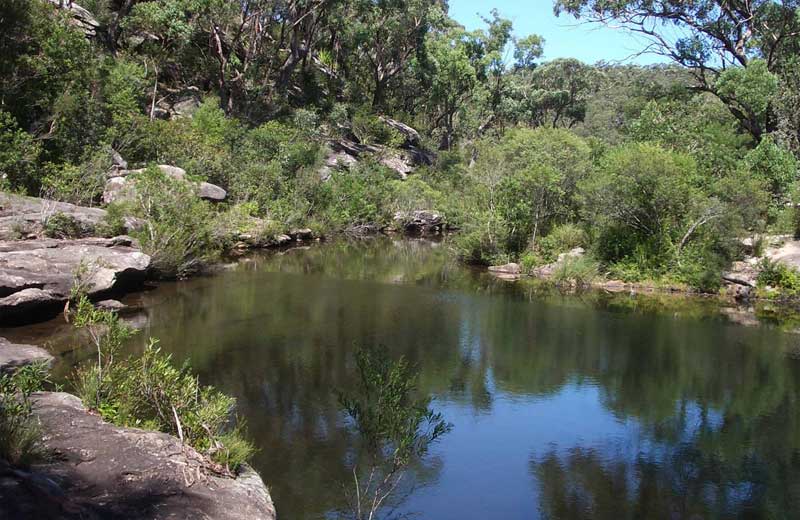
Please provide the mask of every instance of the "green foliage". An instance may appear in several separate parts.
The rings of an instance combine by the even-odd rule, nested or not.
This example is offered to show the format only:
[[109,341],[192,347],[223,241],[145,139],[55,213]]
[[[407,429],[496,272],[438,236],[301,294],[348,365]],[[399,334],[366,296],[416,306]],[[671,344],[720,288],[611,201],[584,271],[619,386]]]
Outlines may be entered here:
[[356,138],[363,144],[371,144],[386,145],[392,147],[399,147],[405,140],[404,136],[398,131],[385,123],[367,107],[362,107],[357,110],[353,116],[351,126],[352,131]]
[[763,59],[753,59],[744,67],[731,67],[722,72],[717,80],[716,87],[721,97],[730,99],[738,105],[744,107],[753,112],[755,116],[761,119],[765,118],[770,104],[778,89],[778,79],[768,68],[767,62]]
[[555,260],[559,254],[568,252],[573,249],[580,247],[586,248],[589,244],[589,238],[584,229],[575,224],[569,223],[555,227],[544,237],[535,244],[536,249],[546,261],[551,262]]
[[348,171],[335,173],[328,182],[319,188],[317,200],[321,207],[320,215],[332,229],[341,231],[351,226],[372,225],[379,227],[389,224],[391,217],[392,174],[384,167],[375,163],[368,162],[360,164]]
[[68,238],[79,238],[88,234],[91,230],[85,229],[81,222],[76,219],[72,216],[68,214],[57,212],[47,218],[43,224],[43,231],[46,237],[63,239]]
[[35,193],[39,186],[38,172],[36,167],[40,152],[40,147],[29,134],[20,129],[15,119],[10,113],[0,110],[0,189],[7,189],[31,193]]
[[54,164],[49,162],[40,168],[45,173],[41,181],[41,196],[47,198],[85,206],[93,206],[101,197],[106,181],[106,173],[109,169],[111,164],[108,153],[102,151],[88,158],[83,163],[76,165],[69,163]]
[[616,261],[635,253],[641,255],[647,250],[657,255],[677,239],[687,217],[702,196],[697,187],[699,181],[694,161],[686,155],[668,151],[654,145],[637,143],[623,146],[612,151],[603,159],[596,175],[583,181],[581,186],[586,219],[597,224],[599,231],[599,251],[603,261]]
[[765,258],[760,265],[760,271],[757,280],[760,289],[764,289],[770,287],[778,291],[775,293],[766,293],[765,295],[769,297],[783,297],[794,298],[800,296],[800,271],[787,266],[779,262],[775,262]]
[[339,394],[340,405],[352,421],[360,436],[370,460],[371,467],[368,473],[378,472],[377,478],[362,479],[361,485],[356,475],[356,497],[365,496],[364,506],[360,498],[350,504],[356,519],[371,518],[382,506],[382,502],[394,492],[405,468],[414,460],[420,459],[426,455],[431,445],[451,430],[452,426],[430,407],[431,398],[418,397],[415,383],[416,377],[404,359],[392,362],[385,348],[361,348],[356,354],[356,364],[358,372],[358,393],[353,395]]
[[32,414],[33,404],[31,398],[32,394],[43,389],[45,384],[49,382],[49,370],[46,363],[40,362],[17,368],[13,373],[0,375],[0,460],[4,460],[15,466],[27,466],[44,458],[46,454],[41,443],[42,435],[38,421]]
[[194,186],[186,182],[174,179],[165,174],[158,167],[149,167],[135,179],[135,190],[129,208],[133,215],[144,220],[143,228],[133,234],[140,240],[143,251],[152,257],[152,266],[164,277],[182,277],[197,271],[217,254],[216,247],[212,240],[213,224],[213,215],[210,205],[196,196]]
[[566,285],[576,287],[588,286],[598,277],[599,271],[599,264],[592,258],[585,256],[576,257],[566,256],[556,267],[551,276],[551,280],[558,285]]
[[87,406],[100,412],[104,419],[121,426],[136,427],[161,431],[178,437],[201,453],[230,471],[234,471],[252,455],[254,448],[244,437],[244,427],[242,422],[230,427],[235,400],[211,387],[201,385],[187,365],[177,369],[173,364],[171,356],[162,352],[153,338],[140,355],[121,359],[120,352],[122,346],[134,332],[112,312],[95,309],[84,295],[78,298],[73,320],[76,327],[87,331],[97,351],[97,362],[78,369],[75,378],[76,391]]
[[757,147],[748,153],[744,158],[743,166],[749,170],[750,175],[764,182],[776,203],[780,206],[784,205],[787,198],[797,183],[800,172],[800,163],[790,151],[777,144],[772,136],[766,136]]

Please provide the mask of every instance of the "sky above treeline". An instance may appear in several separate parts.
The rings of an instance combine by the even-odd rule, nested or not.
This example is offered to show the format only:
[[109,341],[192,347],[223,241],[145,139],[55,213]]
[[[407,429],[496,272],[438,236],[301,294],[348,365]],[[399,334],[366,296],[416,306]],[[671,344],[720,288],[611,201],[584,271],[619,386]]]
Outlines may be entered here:
[[576,58],[587,63],[594,63],[601,60],[613,62],[618,61],[641,64],[664,62],[664,58],[650,54],[629,58],[645,46],[642,40],[624,31],[581,22],[566,14],[556,17],[553,12],[553,0],[449,0],[449,15],[470,30],[482,28],[486,26],[480,16],[490,17],[490,11],[495,7],[502,17],[512,20],[516,37],[523,37],[530,34],[537,34],[545,38],[543,61],[566,57]]

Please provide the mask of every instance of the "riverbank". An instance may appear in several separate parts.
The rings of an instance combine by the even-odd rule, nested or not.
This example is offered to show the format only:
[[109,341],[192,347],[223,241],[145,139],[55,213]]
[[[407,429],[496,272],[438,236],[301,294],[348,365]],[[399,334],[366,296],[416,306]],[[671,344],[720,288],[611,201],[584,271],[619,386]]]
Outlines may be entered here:
[[[39,392],[32,395],[32,418],[42,433],[38,448],[39,460],[27,467],[14,467],[0,459],[0,511],[3,517],[22,519],[85,519],[124,518],[139,519],[206,518],[240,520],[260,519],[275,520],[276,513],[268,490],[258,473],[244,463],[234,477],[214,471],[203,456],[177,438],[164,433],[115,426],[104,421],[99,415],[88,410],[76,396],[62,392]],[[26,364],[37,363],[52,364],[53,356],[37,346],[14,344],[0,337],[0,374],[11,374]]]

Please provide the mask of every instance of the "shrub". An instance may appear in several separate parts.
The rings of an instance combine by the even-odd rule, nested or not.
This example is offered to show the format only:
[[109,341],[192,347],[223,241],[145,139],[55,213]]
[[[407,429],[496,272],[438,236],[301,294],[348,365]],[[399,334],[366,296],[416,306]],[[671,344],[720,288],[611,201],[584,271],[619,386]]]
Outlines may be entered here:
[[[360,437],[371,467],[353,468],[355,492],[347,496],[353,519],[378,518],[380,510],[392,511],[404,497],[397,488],[410,464],[423,458],[428,452],[430,446],[451,430],[452,426],[430,407],[431,398],[419,395],[416,386],[416,375],[405,360],[391,361],[385,348],[361,348],[356,355],[356,363],[358,371],[358,391],[350,395],[339,392],[339,404],[350,418]],[[359,480],[359,470],[363,476]]]
[[348,171],[336,173],[321,187],[317,194],[321,217],[326,220],[333,230],[343,230],[351,226],[368,225],[382,226],[390,222],[392,215],[392,176],[385,167],[373,162],[363,162]]
[[32,403],[30,398],[33,392],[40,391],[48,381],[48,366],[44,363],[35,363],[17,369],[12,375],[6,374],[0,375],[0,459],[17,466],[26,466],[44,457],[45,453],[41,443],[42,436],[38,422],[32,414]]
[[218,254],[217,247],[212,240],[214,215],[209,203],[201,200],[196,196],[194,186],[183,181],[173,179],[155,167],[150,167],[137,177],[135,192],[131,205],[133,215],[145,220],[143,229],[134,233],[135,237],[139,239],[144,252],[152,257],[152,266],[164,277],[182,277],[195,272]]
[[124,203],[118,202],[110,203],[106,208],[106,214],[96,227],[95,232],[101,236],[108,237],[113,237],[127,233],[126,220],[126,213],[128,209]]
[[766,258],[760,264],[761,271],[758,276],[757,281],[759,287],[771,287],[779,291],[778,296],[789,297],[796,297],[800,296],[800,271],[797,270],[778,262],[774,262]]
[[18,191],[25,191],[29,194],[37,194],[40,184],[37,165],[40,153],[40,145],[28,134],[19,128],[18,124],[11,114],[0,110],[0,188]]
[[43,224],[43,231],[46,237],[63,239],[68,238],[79,238],[88,234],[92,230],[87,230],[79,221],[72,216],[68,214],[57,212],[47,218]]
[[504,247],[507,242],[507,225],[499,216],[488,213],[482,213],[473,216],[473,220],[467,223],[464,228],[454,239],[454,249],[457,255],[461,260],[471,264],[480,265],[496,265],[506,263],[511,259]]
[[73,165],[68,163],[56,165],[51,163],[47,164],[44,169],[45,174],[42,180],[41,196],[47,198],[79,205],[92,206],[102,195],[106,180],[106,175],[111,165],[108,153],[103,152],[95,155],[79,165]]
[[763,181],[774,199],[775,208],[779,208],[783,206],[792,190],[800,172],[800,163],[789,150],[777,144],[772,136],[768,135],[757,146],[744,157],[744,166],[749,170],[750,175]]
[[163,353],[157,346],[157,340],[152,339],[141,354],[122,359],[119,354],[122,346],[134,333],[114,313],[95,309],[84,295],[78,299],[74,322],[76,327],[87,330],[97,350],[97,361],[78,369],[74,378],[76,391],[86,406],[98,411],[105,420],[121,426],[158,430],[175,436],[229,471],[234,471],[252,455],[254,448],[244,437],[243,423],[230,424],[236,400],[209,386],[203,386],[185,363],[180,369],[174,366],[170,355]]
[[540,251],[543,258],[549,261],[554,261],[560,253],[567,252],[578,247],[586,247],[588,244],[588,237],[585,231],[577,225],[569,223],[555,227],[534,246]]
[[356,111],[352,119],[352,132],[359,141],[364,144],[379,144],[394,147],[398,147],[402,145],[405,140],[404,136],[398,131],[383,122],[366,106]]
[[593,259],[586,256],[576,257],[567,257],[558,263],[552,275],[551,280],[558,285],[583,286],[587,286],[597,278],[599,270],[599,264]]

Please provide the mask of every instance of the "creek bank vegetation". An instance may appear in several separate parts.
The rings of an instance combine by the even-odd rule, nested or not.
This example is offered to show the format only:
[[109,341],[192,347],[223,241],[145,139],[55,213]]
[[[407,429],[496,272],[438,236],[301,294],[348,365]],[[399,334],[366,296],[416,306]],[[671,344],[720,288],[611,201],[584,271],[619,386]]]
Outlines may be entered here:
[[218,518],[275,518],[275,512],[269,493],[260,477],[245,463],[256,450],[246,438],[245,425],[235,414],[235,399],[209,386],[202,386],[187,364],[177,367],[171,357],[160,350],[155,339],[138,355],[124,356],[120,348],[135,332],[110,311],[97,308],[77,288],[65,315],[97,351],[94,357],[79,366],[67,384],[79,397],[59,391],[49,379],[50,356],[39,348],[0,341],[4,349],[0,361],[0,480],[5,488],[19,491],[12,496],[0,492],[0,510],[12,517],[66,518],[92,516],[139,518],[170,518],[180,514]]
[[[556,11],[600,23],[617,23],[655,40],[650,48],[674,63],[649,66],[585,64],[573,59],[542,60],[546,42],[537,35],[515,36],[512,23],[495,10],[487,14],[484,28],[468,31],[449,17],[446,6],[437,1],[303,3],[174,1],[88,2],[84,5],[17,0],[3,4],[0,95],[0,181],[4,189],[85,206],[107,205],[104,234],[132,233],[162,277],[188,276],[222,252],[340,233],[360,234],[392,229],[435,232],[459,228],[453,249],[464,261],[485,265],[518,263],[526,273],[549,273],[573,285],[597,276],[622,283],[677,287],[714,293],[737,277],[724,274],[753,254],[745,243],[766,236],[797,234],[798,122],[798,21],[793,6],[772,0],[730,8],[716,0],[689,5],[622,3],[616,8],[590,1],[557,1]],[[43,231],[57,238],[88,232],[71,217],[54,214]],[[666,21],[686,34],[677,40],[661,23]],[[584,258],[557,259],[580,247]],[[13,231],[26,237],[25,221]]]
[[123,357],[120,351],[123,345],[136,331],[120,320],[115,312],[96,308],[86,296],[79,295],[70,319],[76,328],[86,331],[96,351],[96,360],[79,368],[72,379],[76,392],[86,407],[99,413],[104,420],[120,426],[160,431],[176,437],[208,459],[208,468],[220,474],[231,476],[253,455],[254,447],[244,436],[244,423],[234,415],[235,400],[211,387],[201,385],[188,366],[175,367],[170,355],[162,352],[155,339],[151,339],[141,354]]

